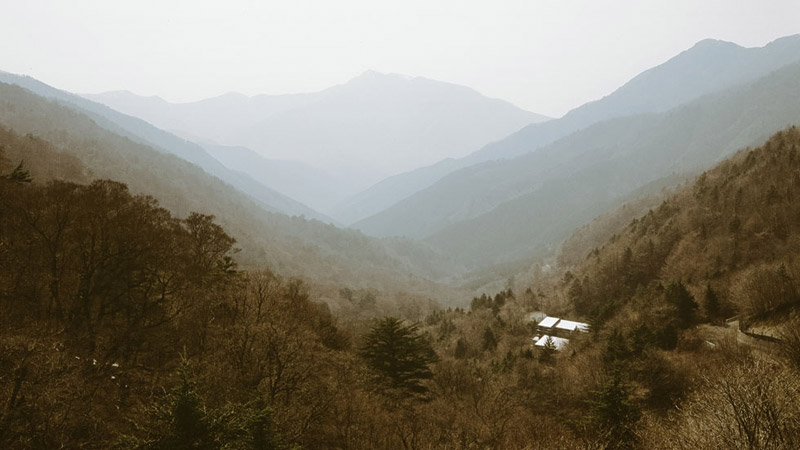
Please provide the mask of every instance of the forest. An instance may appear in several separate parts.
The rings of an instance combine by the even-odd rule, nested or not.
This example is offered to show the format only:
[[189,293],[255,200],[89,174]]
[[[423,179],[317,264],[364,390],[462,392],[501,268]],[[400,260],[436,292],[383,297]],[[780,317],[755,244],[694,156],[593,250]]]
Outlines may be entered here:
[[[0,129],[0,448],[243,449],[469,449],[784,449],[800,447],[800,315],[800,247],[800,130],[791,127],[777,133],[756,149],[745,149],[676,189],[651,208],[652,201],[621,209],[582,230],[563,247],[558,269],[510,281],[502,290],[463,300],[461,308],[430,299],[387,308],[384,293],[327,279],[322,288],[311,278],[302,279],[238,261],[247,250],[207,211],[176,213],[151,196],[132,192],[124,182],[96,177],[47,139]],[[535,348],[531,339],[538,331],[531,312],[588,321],[591,331],[574,335],[564,349]],[[749,337],[764,345],[747,345]]]

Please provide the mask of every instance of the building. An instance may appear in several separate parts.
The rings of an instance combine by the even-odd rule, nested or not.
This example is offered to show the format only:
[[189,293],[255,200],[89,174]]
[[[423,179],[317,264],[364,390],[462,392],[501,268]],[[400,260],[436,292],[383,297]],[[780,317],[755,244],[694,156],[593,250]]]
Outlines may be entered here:
[[576,332],[588,332],[590,326],[586,323],[579,322],[562,319],[555,326],[556,329],[560,331],[565,332],[571,335]]
[[539,322],[537,326],[538,332],[544,335],[557,336],[563,338],[568,338],[576,333],[589,331],[589,324],[586,323],[573,321],[548,316]]
[[560,350],[569,343],[569,339],[553,336],[545,335],[539,338],[532,338],[535,342],[534,346],[538,348],[543,348],[546,346],[548,338],[551,339],[556,350]]

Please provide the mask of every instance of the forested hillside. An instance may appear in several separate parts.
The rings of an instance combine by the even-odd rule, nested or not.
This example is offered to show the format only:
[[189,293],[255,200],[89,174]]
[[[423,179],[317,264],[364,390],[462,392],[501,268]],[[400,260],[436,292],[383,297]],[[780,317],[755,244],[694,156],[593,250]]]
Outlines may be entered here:
[[[640,74],[604,98],[579,106],[560,118],[542,123],[530,125],[503,139],[492,143],[464,158],[444,160],[436,164],[392,177],[359,194],[348,201],[348,207],[377,214],[381,204],[385,208],[433,185],[449,174],[488,161],[511,158],[535,151],[575,132],[605,120],[645,113],[660,113],[707,95],[752,82],[782,67],[800,60],[800,36],[787,36],[759,48],[744,48],[730,42],[705,40],[665,62]],[[380,228],[373,228],[372,222],[364,221],[364,230],[381,235],[391,234],[418,235],[415,227],[409,229],[385,224]],[[439,206],[446,208],[456,205],[483,208],[485,201],[458,199],[454,203],[444,202]]]
[[185,140],[153,126],[139,118],[126,115],[102,105],[67,92],[56,89],[30,77],[20,76],[0,71],[0,82],[21,86],[40,96],[56,101],[69,108],[89,117],[99,126],[115,134],[129,139],[163,153],[172,154],[195,165],[211,175],[220,179],[244,193],[262,208],[272,212],[278,212],[290,215],[301,215],[329,222],[330,219],[306,206],[273,190],[244,173],[229,170],[197,144]]
[[800,121],[800,65],[791,65],[752,84],[705,97],[661,114],[640,115],[604,122],[572,135],[536,152],[510,160],[481,164],[450,175],[436,185],[401,202],[391,209],[362,223],[364,229],[374,231],[386,226],[396,230],[404,229],[414,236],[427,236],[426,241],[466,262],[477,264],[500,262],[551,249],[574,229],[587,222],[642,186],[667,176],[702,171],[744,146],[756,144],[783,127]]
[[[355,232],[299,217],[289,217],[262,209],[256,202],[189,162],[101,128],[90,118],[54,101],[47,100],[17,86],[0,84],[0,125],[7,127],[17,135],[31,135],[48,142],[51,147],[70,156],[63,157],[79,161],[85,169],[83,178],[73,178],[72,174],[65,175],[69,181],[86,181],[103,177],[126,183],[132,192],[151,195],[178,217],[185,217],[194,210],[214,215],[239,242],[239,261],[245,266],[270,267],[284,274],[310,277],[319,283],[347,283],[356,287],[370,287],[393,292],[400,291],[422,293],[427,296],[447,298],[447,291],[424,279],[449,276],[458,267],[425,246],[396,240],[379,241]],[[38,166],[51,164],[23,153],[22,149],[11,149],[10,153]],[[420,265],[410,262],[419,259]]]
[[[579,313],[593,318],[593,323],[602,323],[629,299],[635,298],[654,281],[682,282],[696,298],[703,299],[709,289],[715,292],[717,305],[709,312],[707,303],[704,310],[718,318],[739,311],[744,320],[772,309],[795,305],[800,299],[796,281],[800,275],[797,254],[800,243],[800,205],[797,201],[800,190],[800,129],[792,127],[774,135],[760,148],[739,152],[736,156],[699,176],[696,181],[631,223],[604,245],[591,251],[572,271],[568,281],[570,298]],[[760,301],[768,302],[760,307],[753,304]]]
[[[600,248],[585,249],[586,259],[521,288],[473,298],[470,309],[436,310],[416,324],[392,317],[371,320],[367,314],[332,315],[301,282],[264,271],[244,271],[237,267],[233,238],[210,217],[199,212],[177,219],[150,197],[131,194],[123,184],[103,179],[82,185],[64,181],[30,182],[47,167],[15,163],[18,153],[5,152],[0,169],[0,311],[0,395],[6,405],[0,415],[0,443],[5,448],[341,448],[364,449],[429,448],[785,449],[800,443],[800,409],[794,399],[800,387],[800,346],[791,334],[800,300],[797,252],[800,245],[800,131],[793,126],[754,150],[745,150],[688,184],[644,216],[636,219]],[[535,311],[589,321],[592,331],[571,336],[566,348],[533,348],[531,338],[538,332],[528,313]],[[748,325],[769,317],[781,340],[773,356],[737,343],[736,332],[721,320],[735,313]],[[5,132],[5,147],[26,146],[27,154],[58,155],[46,141]],[[344,288],[339,295],[357,309],[370,308],[375,298]],[[68,172],[80,178],[82,169],[74,159]]]
[[[469,88],[422,78],[368,71],[348,82],[315,93],[277,96],[261,95],[250,97],[232,94],[192,103],[172,104],[156,98],[143,98],[121,94],[87,96],[123,112],[136,115],[164,129],[177,130],[202,142],[250,148],[268,160],[296,161],[312,170],[297,172],[310,183],[300,189],[290,180],[268,176],[270,171],[265,172],[237,161],[237,154],[227,155],[224,159],[265,185],[287,194],[300,194],[303,201],[326,213],[338,202],[387,176],[445,158],[466,155],[529,124],[548,120],[543,116],[523,110],[505,101],[487,98]],[[354,221],[353,212],[337,207],[335,219],[347,223]],[[323,172],[321,180],[313,178],[314,172]],[[335,179],[336,183],[325,183],[325,179]]]
[[0,450],[800,450],[800,55],[800,2],[727,2],[507,1],[313,2],[230,0],[223,2],[16,2],[0,12],[0,325]]

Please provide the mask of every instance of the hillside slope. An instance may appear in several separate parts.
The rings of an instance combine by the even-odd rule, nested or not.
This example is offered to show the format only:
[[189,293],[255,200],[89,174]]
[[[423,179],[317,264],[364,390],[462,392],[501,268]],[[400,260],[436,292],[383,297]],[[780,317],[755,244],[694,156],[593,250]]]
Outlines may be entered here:
[[[339,197],[335,189],[325,190],[319,187],[324,186],[347,186],[348,180],[337,177],[324,170],[297,161],[287,160],[268,159],[248,148],[239,146],[226,146],[208,143],[202,143],[202,147],[212,156],[229,169],[247,174],[267,185],[279,187],[280,191],[291,198],[316,208],[320,208],[335,203]],[[330,221],[337,223],[332,217]]]
[[[744,150],[701,175],[643,216],[633,220],[600,248],[589,251],[585,259],[569,269],[572,275],[564,287],[571,292],[570,298],[577,310],[599,323],[607,319],[643,287],[655,282],[667,283],[682,281],[701,303],[706,314],[729,314],[739,312],[743,320],[788,307],[797,307],[800,303],[800,261],[797,257],[800,247],[800,158],[800,128],[791,127],[774,135],[757,149]],[[709,285],[716,292],[716,305],[703,304]]]
[[[779,39],[761,48],[744,48],[731,43],[711,40],[702,41],[666,62],[639,75],[603,99],[588,103],[571,111],[562,118],[528,126],[505,139],[492,143],[464,158],[448,160],[385,180],[350,200],[355,206],[350,207],[373,212],[374,216],[354,224],[356,228],[375,235],[402,235],[420,237],[443,224],[433,222],[423,230],[404,227],[404,223],[395,221],[397,214],[390,209],[380,214],[373,205],[381,205],[375,199],[384,198],[397,202],[419,192],[423,195],[414,199],[424,206],[427,201],[436,202],[434,197],[443,195],[450,188],[434,185],[447,175],[482,162],[514,157],[539,149],[572,133],[604,120],[642,113],[662,112],[702,96],[756,80],[784,66],[800,60],[800,35]],[[461,218],[478,215],[485,210],[481,201],[449,197],[439,199],[441,208],[454,210],[445,216]],[[435,189],[424,194],[420,191],[428,187]],[[412,212],[414,216],[423,215],[421,210]]]
[[378,287],[391,290],[441,292],[440,287],[423,279],[449,275],[454,266],[426,247],[407,242],[390,241],[382,242],[349,230],[342,230],[318,221],[286,216],[264,210],[245,195],[194,165],[176,156],[162,152],[102,128],[87,116],[62,104],[43,98],[17,86],[0,83],[0,124],[19,135],[31,134],[48,142],[57,150],[75,156],[88,172],[87,179],[108,178],[126,183],[132,192],[150,194],[177,216],[184,217],[193,211],[216,215],[219,221],[237,240],[243,251],[236,258],[247,267],[269,267],[287,275],[312,277],[320,283],[349,283],[355,287]]
[[[427,242],[464,260],[475,261],[501,261],[520,257],[529,252],[552,249],[574,229],[616,204],[626,195],[643,185],[670,175],[704,170],[741,148],[762,142],[775,131],[800,122],[800,64],[794,64],[751,85],[708,96],[661,114],[635,116],[602,123],[575,134],[538,152],[512,160],[487,165],[468,179],[454,180],[469,184],[479,194],[478,199],[506,196],[506,200],[480,216],[445,227],[428,238]],[[473,186],[483,180],[490,182]]]
[[91,117],[99,126],[165,153],[173,154],[200,167],[208,173],[222,180],[248,195],[251,199],[267,210],[292,215],[300,215],[325,221],[331,221],[327,217],[300,203],[272,189],[243,173],[229,170],[197,144],[190,142],[157,128],[138,118],[125,115],[98,103],[93,102],[76,95],[56,89],[39,81],[29,77],[0,72],[0,82],[18,85],[41,96],[54,99]]
[[[262,96],[248,97],[232,94],[189,104],[167,104],[159,98],[139,98],[120,93],[102,94],[89,97],[143,118],[163,128],[179,130],[220,145],[247,147],[269,159],[296,161],[323,169],[340,180],[336,186],[319,182],[312,186],[320,198],[306,197],[308,204],[324,210],[345,197],[363,189],[387,176],[435,162],[443,158],[463,156],[494,140],[502,138],[528,124],[543,121],[546,117],[523,110],[507,102],[487,98],[467,87],[416,77],[367,72],[346,83],[315,93],[292,96]],[[289,192],[285,185],[254,170],[250,175],[281,192]],[[337,218],[346,218],[347,212],[339,211]],[[332,193],[336,194],[333,201],[327,199]]]

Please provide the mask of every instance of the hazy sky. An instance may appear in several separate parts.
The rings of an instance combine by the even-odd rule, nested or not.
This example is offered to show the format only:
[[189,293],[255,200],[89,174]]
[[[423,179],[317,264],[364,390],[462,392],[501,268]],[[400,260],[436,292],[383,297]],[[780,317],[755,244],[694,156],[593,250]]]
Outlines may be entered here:
[[27,74],[65,90],[86,93],[125,89],[144,95],[158,95],[173,101],[189,101],[235,91],[247,94],[309,92],[342,83],[368,69],[419,76],[471,86],[487,96],[505,99],[529,110],[557,117],[574,107],[607,94],[644,69],[660,63],[704,38],[715,38],[758,47],[780,36],[800,33],[800,0],[623,0],[617,1],[595,0],[401,0],[171,1],[167,0],[87,1],[0,0],[0,70]]

